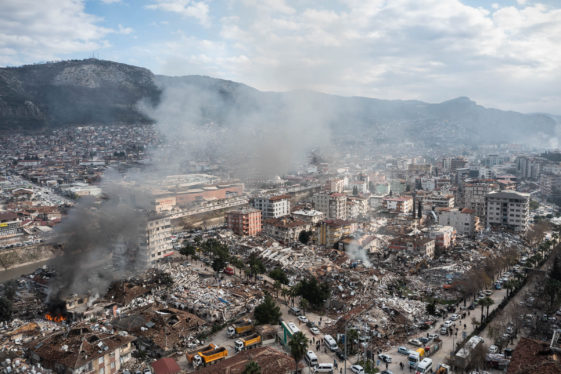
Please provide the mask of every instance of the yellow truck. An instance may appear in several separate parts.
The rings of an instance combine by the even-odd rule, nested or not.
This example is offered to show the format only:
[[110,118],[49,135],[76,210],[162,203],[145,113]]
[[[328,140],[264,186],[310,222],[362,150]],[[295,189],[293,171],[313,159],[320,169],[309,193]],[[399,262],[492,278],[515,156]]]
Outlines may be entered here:
[[242,336],[249,333],[254,329],[254,325],[252,321],[250,320],[242,320],[235,323],[227,328],[227,333],[228,337],[232,338]]
[[248,349],[254,348],[260,346],[262,343],[262,336],[256,333],[247,337],[239,339],[235,341],[235,348],[236,352],[239,352]]
[[192,363],[196,355],[200,354],[200,352],[205,352],[214,350],[216,347],[217,346],[211,343],[210,344],[202,348],[200,348],[190,352],[186,352],[186,357],[188,361],[188,362]]
[[204,366],[220,361],[228,356],[228,350],[224,347],[218,347],[210,351],[200,352],[195,356],[193,362],[194,366],[204,365]]

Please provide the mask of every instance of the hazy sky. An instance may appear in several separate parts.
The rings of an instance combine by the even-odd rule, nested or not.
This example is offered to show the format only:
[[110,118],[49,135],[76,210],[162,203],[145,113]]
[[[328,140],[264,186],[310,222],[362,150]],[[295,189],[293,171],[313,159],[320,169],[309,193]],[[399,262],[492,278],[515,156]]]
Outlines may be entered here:
[[388,99],[417,99],[436,102],[467,95],[482,105],[525,112],[544,111],[561,115],[561,0],[501,0],[495,1],[475,0],[293,0],[0,0],[0,66],[73,58],[97,57],[147,67],[156,73],[172,75],[201,74],[243,82],[262,90],[308,89],[344,95],[357,95]]

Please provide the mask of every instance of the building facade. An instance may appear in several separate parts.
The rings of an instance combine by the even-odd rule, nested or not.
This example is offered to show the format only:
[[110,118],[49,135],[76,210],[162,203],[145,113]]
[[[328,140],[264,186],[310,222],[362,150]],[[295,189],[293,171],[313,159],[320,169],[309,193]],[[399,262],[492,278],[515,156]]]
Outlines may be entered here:
[[145,252],[147,256],[147,262],[152,263],[161,259],[174,253],[171,238],[171,221],[169,217],[163,217],[157,218],[148,221],[147,224],[143,243],[140,244],[146,248]]
[[227,217],[227,223],[228,227],[236,234],[242,236],[254,236],[260,233],[262,229],[261,215],[261,211],[257,209],[251,208],[246,208],[242,209],[228,212]]
[[475,211],[467,208],[462,209],[454,208],[437,208],[436,210],[438,217],[438,222],[440,225],[451,226],[456,230],[457,234],[472,237],[481,229],[479,222],[479,217],[475,216]]
[[256,197],[251,200],[251,203],[253,207],[260,210],[262,219],[277,218],[285,216],[290,214],[290,204],[289,195],[278,195],[280,196],[264,197]]
[[486,204],[487,208],[486,221],[488,227],[501,227],[510,229],[516,232],[525,232],[529,226],[530,214],[529,201],[530,203],[530,194],[513,191],[499,191],[497,192],[492,192],[486,195]]
[[328,193],[320,192],[322,193],[315,194],[312,198],[313,203],[316,210],[320,211],[325,214],[328,219],[339,219],[343,220],[347,218],[347,209],[346,205],[347,199],[346,195],[341,193]]

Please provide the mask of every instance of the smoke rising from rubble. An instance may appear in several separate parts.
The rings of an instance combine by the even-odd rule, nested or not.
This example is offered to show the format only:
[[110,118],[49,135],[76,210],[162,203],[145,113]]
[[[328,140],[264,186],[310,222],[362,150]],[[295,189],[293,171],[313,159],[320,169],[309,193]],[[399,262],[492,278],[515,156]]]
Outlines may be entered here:
[[68,215],[56,228],[55,244],[62,244],[63,255],[53,260],[52,264],[56,271],[56,276],[49,285],[49,300],[59,300],[74,294],[103,294],[113,280],[119,279],[142,268],[144,254],[139,251],[139,241],[146,226],[146,217],[142,211],[149,207],[148,202],[139,191],[129,189],[120,184],[116,174],[108,171],[101,186],[105,197],[97,201],[90,198],[81,198]]
[[[146,114],[155,120],[157,129],[169,140],[182,142],[183,146],[175,152],[178,159],[174,161],[167,158],[163,166],[167,167],[171,164],[177,167],[186,161],[203,156],[211,160],[220,160],[232,176],[241,178],[255,176],[271,177],[292,171],[296,166],[308,164],[310,154],[313,149],[326,149],[330,144],[329,121],[335,117],[329,108],[321,107],[312,93],[298,92],[290,95],[259,93],[246,86],[200,77],[190,78],[198,80],[185,79],[169,80],[164,79],[160,82],[163,93],[160,104],[154,108],[147,105],[140,105]],[[157,165],[165,160],[157,160],[160,155],[156,154],[153,160]],[[217,88],[216,85],[225,85]]]
[[361,248],[356,240],[352,240],[347,249],[346,252],[349,257],[352,261],[355,261],[360,260],[365,267],[372,267],[372,265],[369,259],[365,249]]

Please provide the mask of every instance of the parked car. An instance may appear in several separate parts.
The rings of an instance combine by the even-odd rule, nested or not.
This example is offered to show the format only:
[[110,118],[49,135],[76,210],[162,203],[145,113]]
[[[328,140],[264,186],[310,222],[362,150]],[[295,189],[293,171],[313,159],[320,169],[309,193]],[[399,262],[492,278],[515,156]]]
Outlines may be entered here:
[[421,347],[423,344],[420,340],[416,339],[412,339],[408,341],[408,343],[414,346]]
[[394,373],[390,370],[384,370],[380,373],[383,374],[392,374]]
[[379,354],[378,356],[383,362],[387,363],[391,363],[392,361],[392,360],[391,356],[384,354]]
[[433,340],[439,336],[436,334],[429,334],[428,337],[430,340]]
[[362,366],[358,365],[352,365],[351,368],[351,372],[355,374],[364,374],[365,372]]
[[491,345],[489,348],[489,353],[492,354],[496,354],[498,351],[498,347],[495,345]]
[[420,341],[424,344],[426,344],[431,340],[426,337],[421,337],[417,339],[419,339],[419,341]]
[[289,309],[289,313],[298,316],[301,314],[301,310],[299,308],[295,307],[290,307]]
[[338,350],[337,352],[336,350],[336,355],[338,359],[342,361],[346,360],[347,356],[345,356],[344,352],[340,350]]
[[400,355],[401,354],[408,356],[410,352],[409,349],[408,349],[404,346],[400,346],[397,351]]
[[461,317],[457,314],[452,314],[450,318],[450,320],[455,321],[459,319]]
[[320,334],[320,330],[316,327],[311,327],[310,330],[310,332],[314,335]]
[[446,328],[450,328],[453,324],[454,323],[450,320],[446,320],[444,323],[444,325]]
[[303,323],[307,323],[308,321],[307,317],[303,315],[299,315],[301,316],[298,316],[298,320],[302,322]]

